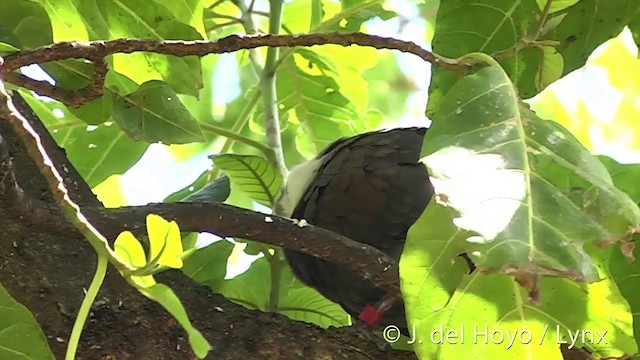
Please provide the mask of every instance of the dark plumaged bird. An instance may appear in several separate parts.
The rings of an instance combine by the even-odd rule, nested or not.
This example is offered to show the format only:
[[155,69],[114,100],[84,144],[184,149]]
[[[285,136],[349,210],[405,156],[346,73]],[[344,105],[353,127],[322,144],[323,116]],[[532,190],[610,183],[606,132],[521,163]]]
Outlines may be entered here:
[[[408,230],[425,209],[433,194],[427,170],[419,161],[420,153],[426,128],[399,128],[386,131],[376,131],[338,140],[331,144],[313,159],[292,169],[276,203],[276,209],[279,215],[300,219],[343,235],[353,240],[373,246],[398,261],[402,252]],[[327,298],[341,305],[355,320],[367,305],[374,306],[385,297],[386,291],[376,288],[341,266],[295,251],[285,250],[285,255],[295,275],[306,284],[316,289]],[[405,333],[407,328],[403,302],[396,302],[383,316],[377,326],[396,325]]]

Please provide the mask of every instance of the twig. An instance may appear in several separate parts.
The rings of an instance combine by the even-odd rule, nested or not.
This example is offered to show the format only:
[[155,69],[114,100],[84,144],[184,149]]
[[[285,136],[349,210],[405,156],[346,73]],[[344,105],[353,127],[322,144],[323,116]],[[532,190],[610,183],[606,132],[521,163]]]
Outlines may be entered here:
[[98,57],[93,60],[94,69],[94,73],[91,79],[91,83],[84,88],[75,90],[69,90],[54,86],[45,81],[40,81],[32,79],[19,73],[13,72],[5,73],[3,78],[7,81],[35,92],[42,96],[46,96],[52,98],[72,107],[79,107],[102,96],[104,92],[104,82],[108,69],[106,60],[102,57]]
[[[267,137],[267,144],[274,152],[276,160],[276,167],[282,176],[286,177],[288,173],[285,163],[280,130],[277,94],[276,87],[276,72],[279,49],[271,46],[267,51],[265,63],[260,79],[260,87],[262,91],[264,114],[264,124]],[[270,10],[269,33],[274,34],[278,34],[282,24],[283,0],[270,0]]]
[[200,126],[204,132],[206,132],[217,135],[223,136],[229,139],[243,143],[253,147],[262,152],[268,160],[272,161],[276,160],[272,149],[269,147],[258,141],[254,140],[242,135],[238,132],[232,130],[228,130],[221,127],[206,123],[200,123]]
[[419,46],[413,42],[361,33],[333,33],[300,34],[294,35],[231,35],[215,41],[198,40],[190,41],[139,39],[117,39],[105,41],[81,42],[62,42],[30,50],[13,53],[4,58],[5,64],[0,73],[6,74],[23,66],[73,58],[81,58],[90,59],[106,56],[117,53],[149,52],[177,56],[202,56],[210,54],[230,53],[243,49],[252,49],[265,46],[278,47],[287,47],[310,46],[332,44],[344,46],[358,45],[382,49],[396,50],[414,55],[436,66],[452,70],[459,70],[462,66],[452,59],[445,58],[435,54]]
[[554,46],[558,45],[558,41],[548,40],[538,40],[538,39],[548,16],[551,6],[553,0],[547,0],[547,1],[532,31],[513,46],[510,48],[499,52],[493,55],[494,59],[498,60],[498,61],[513,57],[519,52],[528,47]]

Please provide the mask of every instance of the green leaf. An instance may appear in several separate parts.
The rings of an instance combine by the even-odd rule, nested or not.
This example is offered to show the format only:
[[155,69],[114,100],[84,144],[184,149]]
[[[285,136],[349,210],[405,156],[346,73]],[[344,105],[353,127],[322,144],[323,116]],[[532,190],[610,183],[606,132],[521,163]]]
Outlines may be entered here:
[[323,16],[322,1],[323,0],[311,0],[311,17],[309,29],[311,31],[315,28],[321,24]]
[[53,38],[54,42],[73,41],[88,41],[89,37],[87,29],[73,1],[69,0],[62,0],[52,1],[42,0],[38,2],[41,2],[45,8],[50,18],[53,31]]
[[454,225],[452,221],[453,215],[451,210],[431,201],[421,216],[410,228],[400,262],[400,272],[401,288],[406,308],[407,315],[412,325],[418,322],[426,321],[433,311],[444,307],[469,270],[466,261],[461,257],[457,257],[463,250],[463,242],[468,234]]
[[150,287],[138,288],[139,291],[148,298],[157,302],[171,314],[185,330],[188,334],[189,342],[195,355],[200,359],[204,359],[211,348],[211,346],[198,330],[193,327],[184,308],[179,299],[170,288],[163,284],[156,284]]
[[147,230],[149,235],[150,247],[149,259],[153,259],[157,258],[157,264],[177,269],[181,268],[183,264],[181,257],[183,253],[182,242],[178,225],[174,220],[170,222],[155,214],[149,214],[146,219],[147,225]]
[[640,164],[623,164],[619,163],[613,159],[606,156],[598,156],[599,160],[604,164],[610,174],[615,186],[624,192],[636,203],[640,203],[640,188],[638,185],[638,179],[640,179]]
[[137,91],[123,98],[114,99],[113,117],[119,125],[132,139],[151,143],[160,141],[165,144],[179,144],[204,141],[204,136],[198,123],[180,101],[176,93],[167,85],[159,81],[148,81],[140,86]]
[[11,297],[7,290],[0,283],[0,358],[5,359],[44,360],[54,360],[55,358],[49,347],[45,336],[31,312],[24,306]]
[[[300,125],[296,142],[301,153],[308,157],[313,156],[322,149],[334,141],[341,135],[351,136],[367,130],[368,123],[361,121],[361,115],[360,111],[351,100],[342,93],[340,83],[330,76],[318,72],[314,65],[313,58],[307,57],[303,66],[301,58],[296,61],[292,58],[287,58],[278,69],[278,76],[277,89],[279,101],[279,112],[282,118],[285,114],[289,114],[289,122]],[[253,119],[262,119],[262,112],[260,107]],[[319,63],[318,68],[329,67],[330,65]],[[300,54],[308,56],[308,52]]]
[[[533,26],[536,21],[536,15],[541,11],[534,0],[508,1],[497,2],[492,0],[450,0],[441,2],[437,15],[434,36],[432,42],[433,52],[453,59],[472,52],[480,52],[492,54],[511,48],[522,39]],[[541,58],[540,50],[528,48],[515,52],[514,56],[502,62],[508,74],[517,85],[522,99],[535,95],[534,82]],[[451,71],[435,68],[433,73],[429,91],[429,100],[427,108],[429,117],[437,109],[439,101],[449,90],[459,77]]]
[[[207,170],[193,183],[188,187],[179,191],[179,192],[173,194],[164,201],[170,201],[174,199],[178,199],[183,202],[224,202],[230,194],[230,181],[228,176],[222,176],[212,182],[205,184],[211,172]],[[196,188],[200,187],[200,189],[196,191],[188,191],[192,187]]]
[[227,265],[227,261],[234,248],[234,244],[224,239],[215,242],[203,248],[197,250],[184,260],[184,265],[181,270],[189,277],[198,283],[212,287],[216,287],[218,283],[223,282],[226,275]]
[[[599,278],[593,260],[583,249],[584,244],[606,244],[618,242],[640,226],[640,209],[628,196],[614,186],[605,167],[592,155],[565,129],[557,123],[540,119],[519,101],[514,87],[501,67],[496,65],[485,68],[458,82],[442,101],[425,141],[423,151],[439,200],[456,211],[455,225],[478,234],[467,238],[463,247],[481,269],[534,278],[543,275],[563,276],[578,281],[594,281]],[[577,202],[568,195],[567,180],[583,182],[584,199]]]
[[232,186],[236,186],[256,201],[266,206],[271,207],[282,185],[283,181],[282,177],[270,163],[262,157],[250,155],[223,154],[211,156],[215,166],[219,167],[229,176]]
[[[363,23],[376,17],[380,17],[383,20],[388,20],[399,15],[395,12],[384,9],[381,4],[385,1],[379,0],[341,0],[342,12],[346,14],[345,18],[344,26],[335,26],[330,29],[341,30],[348,32],[356,32],[360,31]],[[342,25],[342,20],[339,25]]]
[[11,53],[19,51],[19,49],[13,45],[2,42],[0,42],[0,55],[5,56],[3,55],[7,55]]
[[[64,148],[69,159],[73,165],[90,187],[95,187],[113,174],[123,174],[140,159],[148,147],[147,143],[132,141],[125,133],[112,123],[106,122],[97,126],[90,126],[76,117],[61,103],[54,101],[44,101],[36,100],[30,92],[21,90],[20,93],[48,129],[60,147]],[[62,119],[54,114],[54,110],[63,114]]]
[[[116,0],[104,0],[92,2],[81,0],[73,0],[88,27],[92,39],[119,38],[142,38],[162,40],[201,40],[202,36],[195,28],[179,20],[190,16],[186,13],[192,9],[196,10],[200,5],[192,0],[169,5],[165,3],[143,0],[129,0],[124,3]],[[151,80],[163,80],[173,88],[176,92],[196,96],[203,83],[199,58],[195,56],[180,57],[139,52],[131,54],[117,54],[113,55],[112,69],[126,76],[141,84]],[[202,17],[192,13],[190,23],[196,24],[202,21]]]
[[[138,269],[144,268],[147,263],[146,255],[142,246],[132,233],[128,231],[124,231],[119,234],[114,244],[114,249],[115,255],[119,258],[121,262],[129,265]],[[152,275],[148,275],[146,276],[130,276],[131,280],[138,286],[143,287],[149,287],[155,285],[156,283]]]
[[640,2],[633,0],[603,1],[598,0],[581,0],[567,10],[566,15],[555,29],[547,34],[546,38],[560,42],[557,49],[564,59],[565,68],[563,74],[566,74],[584,65],[589,56],[595,48],[607,40],[618,35],[631,20],[640,6]]
[[21,49],[30,49],[41,46],[53,43],[52,26],[49,17],[44,8],[38,3],[31,1],[0,1],[0,40]]
[[[306,286],[295,278],[289,267],[283,266],[280,270],[281,275],[280,282],[280,291],[278,307],[278,312],[292,319],[301,321],[310,322],[323,327],[348,325],[349,317],[340,306],[326,299],[315,290]],[[248,270],[232,279],[226,280],[212,287],[212,291],[223,294],[228,299],[251,309],[258,309],[265,312],[271,286],[271,276],[270,265],[264,257],[253,262]]]
[[[574,346],[583,347],[594,353],[594,358],[605,357],[619,357],[625,353],[632,354],[637,351],[631,332],[629,311],[627,305],[607,297],[616,287],[609,279],[595,284],[577,286],[567,279],[547,277],[540,279],[540,296],[539,305],[535,306],[529,303],[526,291],[508,276],[496,274],[488,276],[476,271],[465,278],[445,307],[434,309],[420,318],[413,318],[409,314],[409,321],[418,339],[424,340],[413,345],[419,358],[426,359],[539,359],[563,359],[559,346],[561,342],[570,343],[570,331],[573,336],[581,331],[587,332],[584,343],[580,338]],[[430,336],[435,330],[445,334],[452,330],[458,338],[438,344]],[[605,334],[604,341],[600,339],[601,333]],[[422,298],[429,301],[430,294]]]
[[609,268],[612,276],[619,288],[622,294],[629,304],[631,312],[633,315],[633,330],[636,337],[636,344],[640,349],[640,294],[638,291],[640,284],[640,262],[637,260],[640,255],[639,245],[637,236],[635,236],[635,240],[631,243],[633,254],[636,260],[631,263],[621,251],[612,251],[609,263]]
[[553,82],[557,80],[563,75],[564,63],[562,56],[553,47],[545,46],[541,48],[543,56],[538,72],[536,74],[535,82],[537,91],[541,91]]
[[198,31],[202,36],[206,36],[206,32],[202,14],[204,10],[204,0],[189,0],[170,2],[159,0],[152,0],[162,6],[166,7],[176,19],[183,23],[190,25]]

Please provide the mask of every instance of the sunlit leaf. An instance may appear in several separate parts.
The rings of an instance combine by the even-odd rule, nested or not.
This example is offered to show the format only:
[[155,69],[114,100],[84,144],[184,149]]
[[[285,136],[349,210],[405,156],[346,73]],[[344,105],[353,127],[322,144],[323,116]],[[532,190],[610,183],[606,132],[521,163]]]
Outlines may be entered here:
[[11,297],[7,290],[0,283],[0,358],[5,359],[46,360],[54,360],[55,358],[50,349],[46,338],[39,326],[35,318],[27,308]]
[[[593,281],[599,279],[594,262],[584,251],[584,243],[607,244],[621,240],[640,225],[640,210],[628,196],[614,186],[606,168],[567,131],[556,123],[541,119],[519,102],[515,88],[499,66],[490,66],[458,82],[443,100],[425,140],[424,160],[428,167],[440,202],[456,210],[455,225],[478,234],[467,238],[464,247],[480,268],[512,274],[518,277],[548,275],[561,276],[580,281]],[[584,195],[581,202],[568,197],[567,179],[581,182]]]
[[[535,15],[541,12],[535,0],[511,1],[496,2],[492,0],[452,0],[441,2],[437,15],[435,33],[432,43],[433,51],[447,57],[456,58],[471,52],[482,52],[491,54],[510,49],[523,38],[532,27],[536,20]],[[535,94],[534,81],[541,55],[538,49],[526,48],[518,51],[502,62],[508,74],[517,83],[521,98],[527,98]],[[436,111],[440,100],[449,90],[458,79],[458,75],[452,72],[436,68],[433,72],[429,92],[428,112],[430,116]]]
[[211,157],[215,165],[221,169],[229,176],[232,186],[236,186],[241,190],[249,195],[253,199],[267,206],[271,207],[278,192],[283,182],[282,176],[276,170],[267,160],[259,156],[247,155],[224,154]]
[[[201,24],[202,18],[198,18],[194,15],[189,16],[188,11],[196,11],[201,6],[197,1],[179,2],[172,5],[158,2],[143,0],[129,0],[125,2],[114,0],[89,1],[79,0],[72,0],[89,28],[91,39],[120,38],[143,38],[161,40],[199,40],[203,37],[195,28],[180,20],[191,18],[190,23]],[[139,52],[131,54],[114,54],[113,59],[113,69],[141,84],[151,80],[163,80],[171,86],[176,92],[196,96],[202,85],[202,75],[199,58],[193,56],[181,57]]]
[[619,251],[612,251],[609,263],[609,267],[614,280],[617,284],[624,298],[628,301],[633,318],[633,330],[636,337],[636,344],[640,349],[640,293],[637,291],[640,286],[640,261],[637,260],[640,258],[640,247],[638,243],[638,236],[630,245],[634,247],[631,250],[636,260],[633,262],[629,262],[625,255]]
[[536,0],[541,10],[542,9],[544,8],[548,1],[552,1],[549,9],[549,13],[553,13],[558,11],[563,10],[581,0]]
[[[132,266],[136,268],[143,268],[147,263],[146,255],[142,246],[132,233],[128,231],[124,231],[118,235],[114,244],[114,251],[116,256],[124,263]],[[156,283],[152,275],[146,276],[132,276],[131,279],[137,286],[146,287],[152,286]]]
[[55,42],[70,41],[85,41],[89,40],[87,29],[73,1],[69,0],[60,0],[56,1],[41,1],[47,12],[52,23],[53,34]]
[[552,47],[545,46],[541,48],[543,57],[535,79],[536,89],[539,91],[545,88],[550,84],[560,78],[563,73],[564,64],[562,56]]
[[640,2],[633,0],[603,1],[598,0],[582,0],[567,9],[567,13],[560,24],[545,37],[561,42],[557,48],[564,59],[565,66],[564,74],[574,70],[584,65],[588,57],[594,49],[605,41],[618,35],[640,7]]
[[178,225],[174,220],[170,222],[155,214],[149,214],[146,219],[147,223],[147,228],[149,236],[150,248],[149,260],[157,258],[158,265],[162,265],[178,269],[182,267],[183,263],[180,257],[183,253],[182,242]]

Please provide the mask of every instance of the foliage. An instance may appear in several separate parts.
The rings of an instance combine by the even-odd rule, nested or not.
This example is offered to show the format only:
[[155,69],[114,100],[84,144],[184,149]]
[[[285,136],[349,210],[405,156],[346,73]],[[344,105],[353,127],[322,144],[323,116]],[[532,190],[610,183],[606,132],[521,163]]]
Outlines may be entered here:
[[[428,74],[408,65],[410,56],[371,48],[328,45],[281,50],[276,64],[274,94],[261,83],[269,74],[263,71],[266,49],[241,50],[234,54],[181,57],[140,52],[108,56],[104,96],[75,108],[14,86],[27,101],[88,184],[94,189],[119,176],[138,163],[152,143],[160,143],[180,161],[210,154],[214,167],[205,169],[184,188],[166,190],[166,201],[218,201],[253,209],[271,208],[284,179],[267,144],[270,129],[263,120],[270,109],[262,97],[275,96],[285,162],[289,167],[311,157],[338,138],[410,120],[412,124],[427,124],[425,112],[433,122],[424,142],[423,158],[438,194],[411,229],[399,267],[409,323],[422,341],[412,344],[417,355],[424,359],[461,358],[562,358],[557,343],[575,340],[576,331],[590,330],[596,338],[579,338],[575,345],[605,357],[637,354],[640,343],[640,300],[637,294],[638,263],[633,261],[640,222],[639,166],[596,155],[593,128],[622,147],[639,151],[637,116],[640,68],[636,53],[626,51],[620,33],[627,24],[637,43],[640,24],[638,0],[522,0],[516,1],[450,0],[417,5],[407,1],[356,0],[295,0],[284,3],[282,33],[373,31],[380,23],[388,27],[410,25],[412,39],[425,47],[433,30],[432,51],[459,62],[458,72],[435,66]],[[243,239],[223,240],[196,249],[194,235],[181,236],[178,225],[152,215],[148,220],[149,243],[144,245],[130,233],[123,231],[114,244],[121,274],[144,295],[161,304],[187,331],[195,354],[203,358],[211,347],[192,324],[175,293],[153,279],[156,272],[169,268],[179,269],[194,280],[248,308],[281,313],[291,318],[324,326],[344,326],[351,322],[341,308],[296,280],[279,250]],[[0,56],[62,41],[91,41],[123,37],[162,40],[214,40],[230,34],[268,32],[270,20],[246,1],[74,0],[0,1]],[[586,64],[608,70],[608,82],[621,93],[620,105],[605,123],[588,113],[588,104],[581,103],[571,111],[552,90]],[[0,348],[27,354],[24,358],[52,357],[33,317],[1,288],[7,308],[0,311],[5,326]],[[39,65],[59,88],[72,92],[89,84],[94,72],[90,62],[71,59]],[[241,246],[245,254],[261,254],[245,273],[229,278],[228,264]],[[602,43],[617,36],[611,43],[616,55],[589,56]],[[460,253],[467,252],[479,269],[468,275]],[[504,342],[491,337],[473,341],[477,329],[504,336]],[[27,327],[30,332],[30,347],[15,341]],[[415,96],[428,87],[428,104]],[[523,100],[539,95],[531,107]],[[447,341],[437,345],[438,330]],[[607,342],[595,341],[605,332]],[[458,337],[446,338],[449,330]]]

